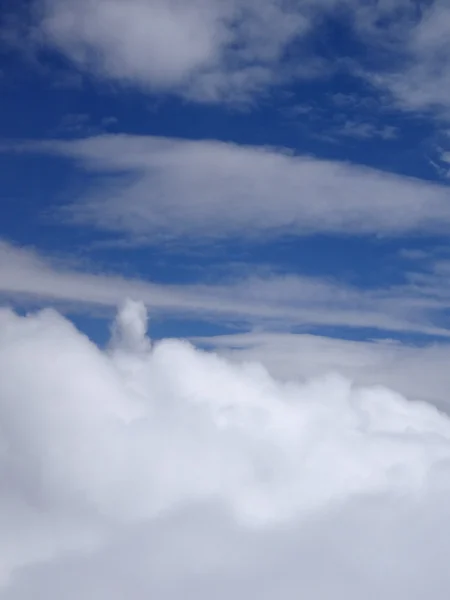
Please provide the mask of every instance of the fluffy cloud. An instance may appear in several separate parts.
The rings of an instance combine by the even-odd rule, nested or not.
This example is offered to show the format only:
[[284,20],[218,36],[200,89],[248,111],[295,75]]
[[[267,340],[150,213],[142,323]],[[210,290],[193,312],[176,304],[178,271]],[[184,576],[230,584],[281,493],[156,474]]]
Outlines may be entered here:
[[182,237],[197,241],[241,235],[272,237],[282,234],[310,234],[316,232],[347,234],[376,234],[397,235],[414,232],[447,232],[450,225],[450,193],[448,187],[345,163],[328,161],[293,155],[286,150],[242,146],[214,141],[191,141],[145,136],[105,135],[70,141],[55,141],[31,143],[15,146],[17,150],[58,154],[74,160],[84,169],[97,176],[97,182],[88,194],[70,208],[71,217],[77,221],[120,233],[146,243]]
[[327,373],[340,373],[357,384],[366,386],[379,385],[386,386],[411,399],[423,399],[433,404],[450,413],[450,401],[448,392],[450,385],[450,374],[447,368],[450,358],[450,346],[446,343],[433,343],[426,346],[407,345],[390,339],[371,341],[357,341],[303,334],[260,332],[253,332],[192,339],[194,343],[214,350],[228,359],[241,362],[251,361],[263,364],[274,377],[284,380],[317,378]]
[[116,600],[130,594],[138,599],[156,595],[163,600],[187,598],[298,598],[299,590],[311,599],[377,597],[395,600],[445,598],[450,583],[447,566],[448,550],[450,419],[428,404],[410,402],[389,389],[357,387],[341,376],[325,377],[302,383],[278,383],[256,364],[233,365],[218,356],[196,350],[184,341],[168,340],[152,345],[144,339],[145,313],[139,304],[127,302],[116,324],[113,345],[104,353],[52,309],[22,318],[7,310],[0,310],[0,468],[3,484],[0,492],[2,596],[6,600],[91,597]]
[[58,302],[67,308],[114,307],[128,296],[141,300],[157,314],[193,316],[204,321],[211,318],[229,323],[252,324],[266,324],[272,327],[283,327],[321,325],[337,325],[356,328],[372,328],[388,331],[420,332],[425,334],[448,337],[450,332],[446,326],[445,313],[450,303],[450,290],[436,292],[427,279],[422,288],[416,284],[390,289],[359,290],[336,281],[293,275],[242,276],[223,280],[219,283],[157,284],[142,280],[131,280],[120,276],[92,274],[71,268],[60,261],[51,261],[32,251],[15,247],[3,242],[0,246],[0,291],[3,297],[15,301],[23,299],[40,303],[50,300]]

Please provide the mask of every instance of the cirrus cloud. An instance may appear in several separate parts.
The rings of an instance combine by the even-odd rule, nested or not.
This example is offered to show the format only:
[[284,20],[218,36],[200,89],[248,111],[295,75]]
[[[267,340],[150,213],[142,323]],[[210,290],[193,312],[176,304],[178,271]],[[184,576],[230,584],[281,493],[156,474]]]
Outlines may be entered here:
[[95,182],[84,198],[77,198],[67,214],[75,221],[115,232],[148,244],[180,237],[197,241],[245,235],[250,238],[273,237],[284,234],[306,235],[319,232],[323,233],[369,235],[379,234],[391,236],[427,232],[442,233],[450,229],[450,187],[410,177],[400,176],[353,164],[294,155],[286,149],[244,146],[210,140],[195,141],[147,136],[124,135],[107,135],[68,141],[57,140],[6,144],[3,149],[60,155],[73,161],[88,174],[97,176]]
[[422,333],[427,335],[449,337],[450,330],[447,326],[446,311],[450,303],[450,290],[438,294],[426,284],[422,287],[413,284],[394,288],[361,290],[338,281],[290,274],[247,275],[223,279],[217,283],[194,282],[190,284],[163,284],[111,274],[90,273],[44,257],[35,252],[3,242],[0,246],[0,292],[4,299],[32,301],[41,305],[49,299],[64,306],[86,309],[94,307],[113,307],[129,296],[141,300],[157,315],[192,316],[203,321],[211,319],[225,323],[252,325],[265,325],[274,328],[310,327],[320,325],[375,329],[381,331]]

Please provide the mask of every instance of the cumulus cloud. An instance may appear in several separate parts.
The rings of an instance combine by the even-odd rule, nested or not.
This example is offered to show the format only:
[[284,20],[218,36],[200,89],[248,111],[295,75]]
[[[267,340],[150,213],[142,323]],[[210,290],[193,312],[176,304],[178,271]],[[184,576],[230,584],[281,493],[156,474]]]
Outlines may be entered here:
[[317,335],[286,333],[263,331],[226,335],[192,338],[193,343],[212,349],[228,359],[241,362],[249,361],[258,362],[264,365],[272,376],[282,380],[317,378],[329,372],[340,373],[360,386],[382,385],[394,390],[410,399],[422,399],[434,404],[446,412],[450,412],[450,399],[448,391],[450,387],[450,374],[447,367],[450,361],[450,347],[448,343],[433,343],[421,346],[405,344],[389,338],[368,341],[333,338]]
[[68,210],[72,220],[125,235],[142,243],[152,243],[179,238],[198,241],[245,235],[251,239],[263,235],[265,239],[283,234],[307,235],[317,232],[344,234],[371,234],[400,235],[413,232],[443,232],[449,230],[450,220],[449,187],[346,163],[293,155],[285,149],[243,146],[215,141],[193,141],[145,136],[106,135],[68,141],[57,140],[7,145],[3,149],[59,154],[75,161],[83,169],[96,176],[96,182],[86,196],[78,199]]
[[447,530],[450,451],[450,418],[424,402],[411,402],[387,388],[359,388],[342,376],[330,376],[303,382],[278,383],[257,363],[232,364],[214,354],[202,352],[177,339],[151,343],[144,338],[146,312],[140,303],[126,302],[116,322],[113,343],[103,352],[53,309],[22,317],[5,308],[0,311],[0,464],[3,485],[0,492],[2,596],[6,600],[94,597],[98,600],[156,596],[164,600],[187,598],[297,598],[300,592],[312,599],[382,597],[393,600],[445,598],[450,580],[446,563],[450,544]]
[[450,331],[446,324],[445,313],[450,303],[450,290],[436,292],[427,279],[422,287],[416,283],[395,288],[361,290],[338,281],[291,274],[245,275],[221,279],[220,283],[162,284],[136,279],[128,279],[122,276],[84,272],[64,263],[46,258],[29,249],[19,248],[0,240],[0,295],[14,301],[22,300],[40,303],[53,300],[68,308],[85,310],[94,307],[113,307],[130,295],[143,301],[155,314],[193,316],[204,321],[211,319],[248,326],[254,324],[283,328],[295,326],[330,325],[358,328],[372,328],[388,331],[420,332],[431,335],[449,337]]

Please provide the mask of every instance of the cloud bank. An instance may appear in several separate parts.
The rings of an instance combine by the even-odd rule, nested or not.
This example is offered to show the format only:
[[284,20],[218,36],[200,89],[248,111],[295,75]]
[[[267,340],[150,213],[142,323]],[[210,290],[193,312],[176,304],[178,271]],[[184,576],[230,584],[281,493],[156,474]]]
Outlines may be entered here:
[[146,313],[140,303],[127,302],[118,316],[110,349],[103,352],[52,309],[22,317],[4,308],[0,313],[0,465],[3,483],[0,493],[2,596],[6,600],[94,597],[98,600],[155,596],[164,600],[187,598],[298,598],[299,592],[311,599],[377,597],[392,599],[446,598],[450,579],[446,566],[450,544],[447,530],[450,457],[450,419],[426,403],[412,402],[386,388],[358,388],[342,376],[330,376],[304,382],[279,383],[257,364],[234,365],[215,355],[201,352],[181,340],[166,340],[153,345],[144,337]]

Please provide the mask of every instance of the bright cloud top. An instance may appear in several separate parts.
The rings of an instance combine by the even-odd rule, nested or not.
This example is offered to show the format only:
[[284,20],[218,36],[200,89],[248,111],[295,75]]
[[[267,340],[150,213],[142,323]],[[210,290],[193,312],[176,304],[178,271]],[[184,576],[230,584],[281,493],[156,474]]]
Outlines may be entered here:
[[260,235],[275,237],[285,233],[305,235],[319,232],[345,234],[375,234],[400,235],[413,232],[444,232],[450,228],[450,193],[448,187],[345,163],[292,155],[287,150],[242,146],[214,141],[191,141],[147,136],[105,135],[96,137],[69,141],[32,142],[15,147],[25,151],[54,153],[74,159],[86,170],[99,176],[97,183],[85,197],[71,207],[70,213],[73,219],[127,235],[136,240],[149,243],[180,237],[197,241],[245,235],[251,239]]
[[[123,597],[124,589],[136,590],[136,599],[154,595],[167,600],[211,597],[212,576],[218,598],[259,596],[295,598],[301,590],[310,598],[359,598],[368,589],[378,589],[386,599],[425,598],[425,590],[435,598],[445,598],[450,579],[445,566],[450,545],[447,532],[450,452],[450,419],[428,404],[411,402],[386,388],[354,388],[349,380],[336,376],[300,383],[277,383],[257,364],[233,365],[213,354],[202,353],[183,341],[168,340],[152,345],[144,338],[146,313],[140,304],[127,302],[117,318],[112,347],[103,352],[52,309],[23,318],[4,308],[0,313],[0,463],[3,485],[0,493],[2,596],[6,600],[51,597],[63,589],[66,598],[94,595],[99,600]],[[76,572],[77,586],[69,583]]]
[[222,356],[235,361],[243,362],[248,361],[261,363],[275,378],[283,380],[317,378],[328,372],[340,373],[357,385],[364,386],[382,385],[398,392],[411,400],[420,399],[425,400],[449,412],[449,400],[450,374],[447,368],[450,358],[450,347],[447,343],[433,344],[422,346],[403,344],[388,338],[383,340],[357,341],[314,335],[286,333],[256,332],[195,338],[193,342],[213,349]]

